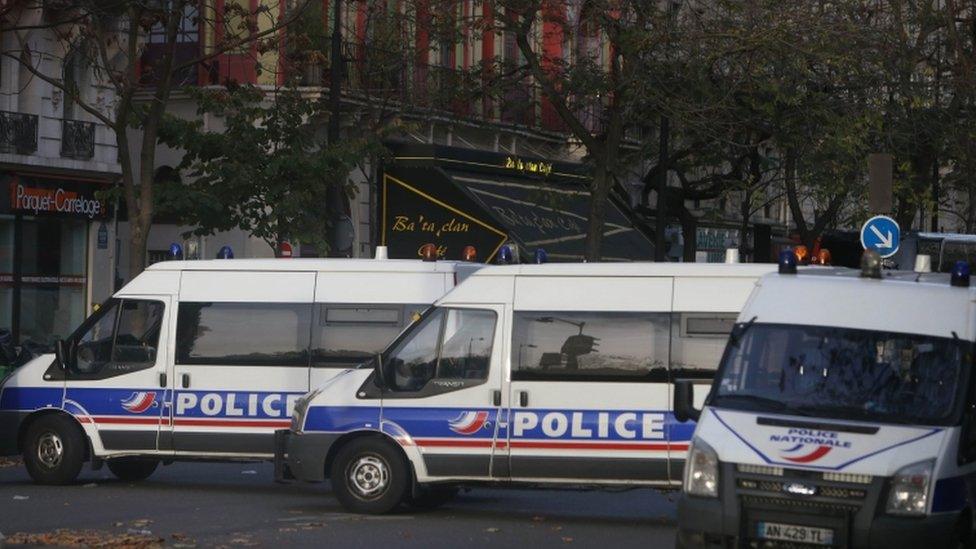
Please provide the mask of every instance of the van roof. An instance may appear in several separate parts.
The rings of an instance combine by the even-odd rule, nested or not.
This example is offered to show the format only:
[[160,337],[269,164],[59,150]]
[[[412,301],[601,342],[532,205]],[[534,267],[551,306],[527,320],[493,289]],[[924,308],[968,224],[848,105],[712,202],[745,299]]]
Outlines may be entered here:
[[146,270],[161,271],[276,271],[287,272],[291,271],[376,272],[454,272],[466,267],[472,269],[480,268],[479,264],[454,261],[444,261],[426,262],[419,260],[396,259],[336,258],[269,258],[267,259],[225,259],[166,261],[152,264]]
[[719,277],[734,277],[739,276],[756,278],[777,269],[776,264],[747,264],[648,262],[602,263],[563,263],[507,265],[487,266],[471,276],[605,276],[628,277],[669,276]]
[[762,277],[753,298],[739,318],[748,320],[755,316],[758,322],[767,323],[814,325],[949,337],[973,340],[976,327],[969,319],[976,293],[976,286],[964,288],[950,286],[950,275],[942,273],[918,273],[907,271],[883,271],[881,280],[861,277],[859,270],[843,268],[807,267],[798,269],[797,275],[772,273]]

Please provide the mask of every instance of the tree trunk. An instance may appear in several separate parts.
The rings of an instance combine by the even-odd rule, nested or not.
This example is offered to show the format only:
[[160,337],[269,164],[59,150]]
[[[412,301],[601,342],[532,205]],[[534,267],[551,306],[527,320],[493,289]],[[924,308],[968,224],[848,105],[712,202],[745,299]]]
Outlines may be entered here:
[[143,228],[140,223],[136,222],[133,216],[129,215],[130,233],[128,267],[128,280],[130,281],[145,269],[147,256],[148,232],[148,228]]
[[609,175],[607,168],[603,163],[598,161],[595,166],[591,192],[590,208],[589,212],[584,254],[587,261],[592,262],[600,261],[602,257],[602,244],[609,191],[612,180]]
[[746,244],[746,236],[748,231],[751,214],[751,204],[752,194],[751,190],[745,190],[740,205],[740,215],[741,219],[740,226],[740,235],[738,248],[740,256],[740,261],[745,261],[750,252]]

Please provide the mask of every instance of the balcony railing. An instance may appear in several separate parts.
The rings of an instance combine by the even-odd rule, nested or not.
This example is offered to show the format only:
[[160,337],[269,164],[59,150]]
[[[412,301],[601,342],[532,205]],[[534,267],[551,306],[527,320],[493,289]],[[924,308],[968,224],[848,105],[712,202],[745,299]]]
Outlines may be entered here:
[[70,158],[84,160],[91,159],[94,155],[94,137],[95,123],[71,120],[63,120],[62,129],[63,127],[61,142],[61,156],[65,158]]
[[38,143],[38,116],[24,113],[0,111],[0,153],[32,154],[36,152]]

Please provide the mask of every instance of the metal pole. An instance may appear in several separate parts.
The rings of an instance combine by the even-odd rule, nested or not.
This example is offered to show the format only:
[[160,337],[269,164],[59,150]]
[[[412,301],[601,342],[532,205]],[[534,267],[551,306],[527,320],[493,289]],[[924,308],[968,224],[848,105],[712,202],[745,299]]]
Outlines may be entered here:
[[657,200],[655,212],[655,261],[662,261],[666,260],[665,249],[665,234],[667,223],[666,200],[665,196],[666,192],[668,171],[667,166],[668,160],[669,120],[667,116],[662,116],[660,121],[659,150],[659,158],[658,162],[660,167],[656,188]]
[[[332,0],[333,14],[333,26],[331,38],[330,73],[329,85],[330,91],[329,103],[330,111],[328,129],[328,140],[330,146],[336,146],[340,140],[341,120],[341,93],[343,60],[342,55],[341,0]],[[333,182],[330,186],[327,207],[328,216],[331,223],[328,256],[335,257],[341,255],[338,248],[339,234],[339,225],[343,211],[341,202],[344,198],[343,184],[339,182]]]

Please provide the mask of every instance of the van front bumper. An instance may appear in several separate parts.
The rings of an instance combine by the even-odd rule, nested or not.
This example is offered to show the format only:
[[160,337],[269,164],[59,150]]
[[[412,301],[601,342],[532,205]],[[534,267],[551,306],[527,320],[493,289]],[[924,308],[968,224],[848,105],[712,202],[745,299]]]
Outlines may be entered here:
[[13,411],[0,411],[0,456],[8,456],[17,455],[21,452],[18,446],[18,436],[21,425],[28,414],[27,412]]
[[275,480],[279,482],[295,479],[308,482],[320,482],[325,480],[326,476],[325,466],[327,457],[332,446],[340,435],[328,433],[294,433],[288,430],[277,430],[275,434]]
[[771,483],[797,481],[835,488],[837,483],[814,482],[810,477],[795,479],[788,476],[759,478],[755,475],[743,475],[723,464],[720,490],[721,498],[703,498],[681,494],[677,506],[678,533],[676,546],[680,548],[704,548],[738,546],[750,546],[757,541],[756,522],[761,521],[803,525],[834,530],[834,546],[865,548],[949,547],[956,535],[961,513],[943,513],[920,517],[901,517],[886,515],[877,508],[884,505],[885,479],[876,477],[871,484],[853,490],[863,490],[864,497],[833,502],[824,497],[807,498],[739,488],[736,479],[746,477]]

